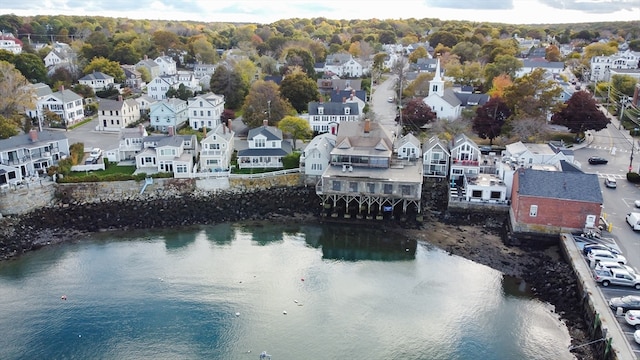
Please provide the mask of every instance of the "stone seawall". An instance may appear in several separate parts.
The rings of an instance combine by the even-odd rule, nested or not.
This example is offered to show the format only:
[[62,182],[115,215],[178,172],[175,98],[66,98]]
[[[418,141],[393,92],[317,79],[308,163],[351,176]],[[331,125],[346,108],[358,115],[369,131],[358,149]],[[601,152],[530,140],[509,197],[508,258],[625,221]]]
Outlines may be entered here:
[[[276,221],[281,218],[293,219],[319,215],[319,201],[312,187],[274,187],[269,189],[219,192],[214,194],[200,195],[180,195],[149,199],[127,199],[116,201],[100,201],[67,203],[64,198],[54,206],[40,208],[20,216],[4,218],[0,235],[0,259],[7,259],[51,243],[66,241],[87,233],[108,230],[149,229],[240,221],[241,220],[269,220]],[[96,187],[82,186],[72,189],[66,188],[68,198],[83,192],[91,193]]]

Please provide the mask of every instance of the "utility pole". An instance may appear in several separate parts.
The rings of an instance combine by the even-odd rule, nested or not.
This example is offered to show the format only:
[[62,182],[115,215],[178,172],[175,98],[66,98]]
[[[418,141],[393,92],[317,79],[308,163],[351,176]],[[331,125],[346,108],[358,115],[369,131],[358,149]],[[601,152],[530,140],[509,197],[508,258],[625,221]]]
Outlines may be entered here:
[[[624,116],[624,112],[626,108],[626,106],[629,100],[628,96],[624,95],[623,96],[621,99],[621,109],[619,123],[619,130],[622,128],[622,124]],[[633,147],[632,150],[633,152]]]

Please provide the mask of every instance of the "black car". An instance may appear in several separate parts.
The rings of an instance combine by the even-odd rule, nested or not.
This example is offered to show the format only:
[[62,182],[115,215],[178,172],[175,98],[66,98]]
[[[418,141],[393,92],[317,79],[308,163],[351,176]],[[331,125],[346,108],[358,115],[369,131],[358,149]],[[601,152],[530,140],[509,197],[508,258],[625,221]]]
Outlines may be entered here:
[[589,164],[595,165],[600,164],[607,164],[608,162],[608,160],[604,158],[600,157],[590,157],[588,160]]
[[640,310],[640,296],[628,295],[629,296],[611,298],[609,301],[609,305],[611,309],[615,311],[619,307],[621,307],[623,312],[630,310]]

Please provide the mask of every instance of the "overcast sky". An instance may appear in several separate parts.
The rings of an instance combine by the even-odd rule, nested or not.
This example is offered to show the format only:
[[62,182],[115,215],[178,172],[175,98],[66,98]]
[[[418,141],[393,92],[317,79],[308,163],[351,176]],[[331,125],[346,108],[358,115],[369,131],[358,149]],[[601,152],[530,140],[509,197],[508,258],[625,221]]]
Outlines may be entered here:
[[20,16],[39,15],[95,15],[111,17],[124,17],[137,19],[188,20],[210,22],[237,22],[270,23],[282,19],[324,17],[331,19],[379,19],[438,18],[442,20],[463,20],[519,24],[574,23],[588,22],[640,20],[640,0],[411,0],[340,0],[308,1],[302,0],[286,1],[270,0],[237,1],[215,0],[3,0],[0,6],[0,14],[15,14]]

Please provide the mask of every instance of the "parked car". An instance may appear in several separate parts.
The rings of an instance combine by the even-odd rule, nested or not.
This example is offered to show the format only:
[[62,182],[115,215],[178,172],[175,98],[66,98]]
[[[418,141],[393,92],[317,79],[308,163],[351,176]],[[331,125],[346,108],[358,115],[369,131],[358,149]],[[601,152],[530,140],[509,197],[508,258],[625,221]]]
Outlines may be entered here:
[[612,261],[623,264],[626,264],[627,262],[625,257],[621,255],[613,253],[607,250],[592,250],[587,256],[590,263],[593,263],[601,261]]
[[610,176],[609,176],[605,178],[604,183],[606,187],[611,188],[616,188],[617,186],[617,184],[616,179]]
[[640,330],[640,310],[630,310],[625,313],[625,319],[628,324],[634,327],[639,330]]
[[614,297],[609,300],[609,307],[615,311],[618,307],[622,308],[622,312],[626,312],[630,310],[640,310],[640,296],[630,295],[622,297]]
[[634,339],[636,342],[636,343],[640,344],[640,330],[636,330],[634,333]]
[[387,101],[390,103],[393,103],[395,101],[393,97],[388,97]]
[[621,264],[614,261],[598,261],[595,266],[595,268],[599,268],[620,269],[625,270],[628,272],[633,274],[637,274],[636,273],[635,269],[628,265]]
[[593,250],[607,250],[615,254],[622,254],[619,250],[609,246],[603,244],[595,243],[593,244],[587,244],[583,247],[583,251],[584,255],[586,255]]
[[603,164],[607,164],[608,162],[608,160],[604,158],[595,156],[594,157],[590,157],[588,160],[589,164],[596,165]]
[[618,269],[612,269],[602,270],[594,269],[593,272],[594,280],[598,283],[605,287],[612,285],[628,286],[633,287],[637,290],[640,290],[640,276],[635,274],[631,274],[624,270]]
[[90,157],[96,158],[96,159],[100,157],[102,154],[102,150],[99,148],[93,148],[90,153]]
[[640,208],[640,200],[636,200],[635,199],[634,204],[636,208]]

